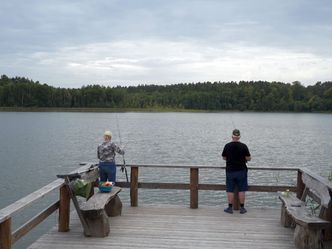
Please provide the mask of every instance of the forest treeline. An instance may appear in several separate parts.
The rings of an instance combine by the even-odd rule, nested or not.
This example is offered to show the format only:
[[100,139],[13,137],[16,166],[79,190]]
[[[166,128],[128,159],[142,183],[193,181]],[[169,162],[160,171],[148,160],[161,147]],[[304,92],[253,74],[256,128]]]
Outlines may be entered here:
[[318,82],[314,85],[304,86],[299,82],[287,83],[277,82],[255,81],[225,82],[184,83],[171,85],[143,85],[126,87],[120,86],[112,87],[108,87],[97,85],[82,86],[81,88],[58,88],[37,82],[21,77],[16,77],[10,78],[2,74],[0,81],[0,107],[47,107],[70,108],[127,108],[190,109],[219,111],[226,110],[249,111],[280,111],[313,112],[332,112],[332,82]]

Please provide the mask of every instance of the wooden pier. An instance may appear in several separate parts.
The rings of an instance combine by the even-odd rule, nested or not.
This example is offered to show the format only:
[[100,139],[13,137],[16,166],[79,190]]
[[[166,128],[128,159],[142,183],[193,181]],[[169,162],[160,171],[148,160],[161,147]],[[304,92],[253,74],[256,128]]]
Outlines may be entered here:
[[[293,236],[295,230],[281,226],[281,204],[273,208],[248,208],[248,213],[240,215],[237,210],[232,215],[223,212],[223,207],[207,207],[200,204],[199,199],[199,191],[209,190],[216,191],[225,191],[225,184],[219,183],[206,183],[200,181],[200,170],[224,170],[224,167],[212,166],[156,165],[127,165],[130,170],[130,182],[117,182],[118,186],[130,189],[130,206],[124,206],[121,216],[110,218],[110,234],[104,238],[84,237],[82,226],[76,212],[70,210],[70,195],[62,179],[58,179],[5,208],[0,211],[0,249],[11,249],[13,244],[53,213],[58,210],[58,225],[31,245],[28,249],[51,248],[90,248],[94,249],[111,248],[265,248],[295,248]],[[292,168],[271,168],[251,167],[248,171],[253,171],[274,172],[284,172],[288,175],[293,174],[296,181],[295,185],[282,183],[274,184],[250,184],[249,191],[258,192],[274,192],[285,191],[294,192],[299,199],[308,190],[302,176],[309,177],[310,183],[317,182],[322,186],[323,195],[329,199],[328,207],[318,215],[332,224],[332,205],[331,207],[332,186],[329,181],[304,169]],[[148,189],[189,190],[190,196],[190,202],[181,206],[167,205],[147,205],[139,202],[138,189]],[[180,169],[187,171],[189,176],[189,182],[146,182],[139,179],[139,172],[141,168]],[[37,215],[15,230],[12,227],[12,219],[18,211],[25,209],[52,191],[59,191],[60,197]],[[324,230],[323,237],[325,248],[332,248],[332,225]],[[74,171],[90,175],[92,165],[87,164]],[[238,210],[238,202],[233,206]]]
[[58,232],[56,227],[32,244],[28,249],[77,249],[96,248],[100,249],[113,248],[130,249],[134,248],[141,249],[174,248],[179,249],[200,248],[259,249],[294,249],[293,237],[289,230],[280,225],[280,209],[249,209],[245,216],[236,212],[232,215],[225,213],[222,207],[217,208],[213,207],[201,207],[197,209],[191,209],[187,207],[161,206],[162,207],[150,206],[140,206],[138,207],[124,207],[122,216],[110,217],[110,233],[108,237],[104,238],[94,238],[84,237],[83,230],[78,218],[72,219],[70,232]]

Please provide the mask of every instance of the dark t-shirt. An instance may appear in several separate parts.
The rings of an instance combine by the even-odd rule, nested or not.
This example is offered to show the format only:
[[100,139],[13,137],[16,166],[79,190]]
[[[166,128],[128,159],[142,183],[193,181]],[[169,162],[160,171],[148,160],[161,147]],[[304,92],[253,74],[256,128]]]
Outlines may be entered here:
[[246,170],[247,169],[245,156],[246,157],[251,156],[248,148],[244,143],[238,142],[231,142],[226,144],[223,150],[222,155],[224,157],[226,157],[226,170],[227,172],[234,171]]

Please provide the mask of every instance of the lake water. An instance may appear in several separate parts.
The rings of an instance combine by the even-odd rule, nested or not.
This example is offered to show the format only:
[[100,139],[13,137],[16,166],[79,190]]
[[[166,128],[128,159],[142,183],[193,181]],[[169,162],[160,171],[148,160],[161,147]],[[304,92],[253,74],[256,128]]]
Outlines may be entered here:
[[[305,167],[325,177],[332,173],[332,142],[332,114],[266,113],[57,113],[20,113],[0,112],[0,162],[1,166],[0,183],[0,209],[54,180],[56,174],[72,171],[78,167],[79,162],[96,162],[96,147],[102,141],[103,131],[110,129],[113,133],[113,140],[120,145],[120,137],[126,151],[125,157],[127,164],[178,164],[201,165],[226,165],[220,155],[222,148],[231,138],[231,131],[235,127],[241,130],[242,135],[241,140],[248,145],[253,159],[247,166],[264,167]],[[139,203],[164,203],[189,205],[189,191],[177,191],[139,190]],[[146,181],[189,182],[188,172],[184,170],[163,170],[145,169],[140,172],[140,179]],[[252,193],[248,193],[248,207],[263,205],[269,206],[277,204],[276,196]],[[223,207],[226,203],[225,194],[217,191],[208,191],[199,198],[203,204]],[[285,177],[275,173],[258,172],[250,175],[249,183],[263,183],[278,182]],[[14,248],[24,248],[44,230],[57,222],[55,214],[31,235],[19,242]],[[224,182],[224,175],[222,171],[201,170],[200,182],[209,183]],[[38,210],[42,204],[36,204],[31,210],[17,216],[15,225],[22,223],[23,218]],[[126,189],[121,195],[121,199],[126,203],[130,200]],[[125,180],[124,175],[118,171],[118,179]],[[116,160],[121,163],[122,159],[119,155]],[[292,181],[293,177],[287,180]]]

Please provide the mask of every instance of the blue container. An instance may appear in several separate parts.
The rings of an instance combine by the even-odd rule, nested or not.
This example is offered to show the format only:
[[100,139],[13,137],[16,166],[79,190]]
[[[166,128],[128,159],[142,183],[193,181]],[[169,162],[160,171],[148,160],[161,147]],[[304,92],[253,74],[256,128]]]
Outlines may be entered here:
[[98,187],[101,193],[102,192],[111,192],[112,191],[112,187],[114,186],[100,186]]

